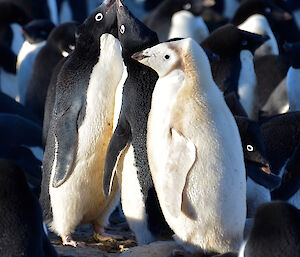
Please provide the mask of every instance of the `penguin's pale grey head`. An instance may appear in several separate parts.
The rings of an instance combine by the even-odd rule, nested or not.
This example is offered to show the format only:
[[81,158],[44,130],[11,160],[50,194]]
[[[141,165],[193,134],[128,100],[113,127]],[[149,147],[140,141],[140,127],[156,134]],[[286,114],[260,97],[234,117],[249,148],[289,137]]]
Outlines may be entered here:
[[191,58],[191,52],[196,48],[200,48],[205,56],[205,54],[201,47],[191,38],[186,38],[188,39],[184,39],[176,41],[161,43],[155,46],[134,54],[132,58],[149,67],[153,69],[158,73],[159,77],[163,77],[167,75],[173,71],[177,69],[184,71],[187,69],[186,62],[190,63],[193,58]]

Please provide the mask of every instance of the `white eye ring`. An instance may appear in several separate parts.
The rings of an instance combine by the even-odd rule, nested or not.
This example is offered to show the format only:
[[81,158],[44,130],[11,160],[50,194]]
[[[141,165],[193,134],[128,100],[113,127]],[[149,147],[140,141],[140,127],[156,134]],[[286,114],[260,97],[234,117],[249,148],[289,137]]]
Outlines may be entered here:
[[247,145],[247,151],[252,152],[254,149],[252,145]]
[[125,27],[126,26],[122,25],[120,27],[120,33],[123,34],[125,33]]
[[188,3],[184,5],[183,8],[183,9],[187,10],[191,9],[191,3]]
[[103,14],[101,13],[97,13],[95,16],[95,20],[97,21],[101,21],[103,18]]

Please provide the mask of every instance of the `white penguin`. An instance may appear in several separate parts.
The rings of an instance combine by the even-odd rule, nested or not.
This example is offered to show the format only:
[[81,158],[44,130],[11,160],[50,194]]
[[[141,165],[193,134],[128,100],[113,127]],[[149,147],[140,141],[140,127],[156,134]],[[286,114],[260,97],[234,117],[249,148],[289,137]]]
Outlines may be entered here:
[[279,50],[277,42],[269,24],[268,20],[263,15],[259,14],[251,15],[248,19],[238,26],[238,28],[243,30],[262,35],[267,35],[271,38],[268,40],[261,46],[255,51],[255,56],[260,56],[272,54],[275,55],[279,55]]
[[191,12],[184,10],[177,12],[172,16],[171,25],[168,37],[169,39],[176,38],[186,38],[190,37],[197,41],[199,43],[201,43],[205,38],[209,36],[209,31],[206,25],[201,16],[194,16]]
[[241,141],[236,123],[224,100],[223,96],[213,80],[208,59],[204,51],[195,40],[188,39],[160,44],[133,55],[133,58],[157,71],[159,77],[153,93],[151,109],[148,122],[147,144],[150,169],[161,207],[167,222],[175,233],[177,242],[190,252],[213,252],[224,253],[238,250],[242,242],[244,226],[246,218],[246,176]]

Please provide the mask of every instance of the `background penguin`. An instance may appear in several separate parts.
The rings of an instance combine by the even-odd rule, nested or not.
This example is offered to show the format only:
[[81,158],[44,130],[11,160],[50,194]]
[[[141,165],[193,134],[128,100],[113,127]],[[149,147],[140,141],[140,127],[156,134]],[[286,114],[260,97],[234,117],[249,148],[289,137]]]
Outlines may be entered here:
[[300,206],[300,167],[300,142],[297,147],[295,149],[292,155],[288,160],[284,166],[283,168],[284,172],[282,178],[282,182],[279,188],[273,191],[272,194],[272,199],[277,200],[283,200],[288,202],[298,208],[299,210]]
[[54,24],[49,20],[34,20],[22,27],[22,30],[24,38],[24,42],[18,54],[17,63],[17,73],[18,89],[18,93],[17,98],[20,103],[25,104],[25,100],[27,88],[32,71],[34,65],[34,61],[38,53],[42,47],[46,44],[46,40],[49,34],[54,27]]
[[[153,68],[158,72],[159,78],[154,89],[148,123],[147,143],[150,169],[163,213],[168,223],[175,233],[177,241],[187,250],[191,252],[209,252],[224,253],[237,250],[241,242],[246,216],[246,183],[242,149],[240,138],[236,124],[225,102],[221,93],[215,84],[211,75],[209,62],[203,49],[191,38],[178,41],[160,44],[133,55],[133,58],[144,64]],[[232,186],[230,190],[226,189],[228,185],[226,179],[230,179]],[[222,213],[222,223],[220,218],[216,213]],[[215,150],[216,143],[221,151]],[[230,159],[230,163],[226,163],[225,159]],[[226,176],[221,175],[226,169]],[[225,211],[230,209],[230,214]]]
[[[158,77],[157,73],[148,67],[140,64],[130,57],[136,52],[159,43],[156,33],[152,31],[134,17],[122,3],[118,1],[117,15],[119,32],[119,38],[122,48],[122,54],[127,70],[128,76],[123,86],[123,93],[121,110],[118,122],[108,148],[106,158],[104,181],[104,189],[107,194],[108,192],[114,169],[119,173],[121,191],[122,209],[130,227],[134,232],[139,244],[148,244],[158,239],[168,227],[162,214],[152,180],[149,167],[147,153],[147,122],[151,104],[151,99],[153,90]],[[115,113],[119,113],[116,107],[115,108]]]
[[68,22],[57,27],[51,32],[48,39],[46,44],[40,51],[37,56],[35,60],[33,70],[29,82],[26,94],[25,106],[32,110],[32,111],[43,123],[44,108],[47,91],[50,81],[52,73],[55,67],[59,61],[63,58],[68,56],[75,48],[75,33],[77,28],[77,24],[73,22]]
[[1,233],[0,238],[0,255],[9,257],[16,256],[35,256],[58,257],[57,253],[47,237],[43,229],[43,222],[41,210],[37,199],[32,194],[29,189],[24,175],[22,171],[18,166],[7,160],[1,159],[0,162],[0,224]]
[[264,257],[268,256],[277,257],[300,257],[300,217],[299,210],[289,204],[282,202],[270,202],[260,206],[256,214],[253,227],[249,237],[245,245],[241,250],[239,257]]
[[200,44],[205,49],[212,51],[220,56],[220,61],[212,64],[212,71],[214,79],[221,90],[225,95],[233,91],[236,92],[239,97],[240,101],[250,118],[256,119],[258,115],[258,110],[256,107],[256,87],[257,83],[253,65],[253,54],[256,49],[268,39],[268,37],[240,30],[233,25],[229,24],[217,29],[206,39]]
[[79,22],[81,24],[86,18],[89,14],[87,8],[87,1],[77,0],[56,0],[59,16],[59,22],[62,23],[66,22],[71,20]]
[[[117,25],[115,5],[111,7],[112,1],[105,1],[85,21],[77,30],[78,36],[75,51],[71,54],[59,73],[57,81],[55,105],[48,135],[43,166],[43,176],[40,201],[42,205],[45,221],[62,239],[64,244],[76,246],[78,242],[72,241],[71,234],[77,225],[91,222],[94,227],[96,239],[103,238],[104,228],[110,214],[118,203],[119,195],[117,184],[113,187],[113,191],[110,197],[105,199],[101,185],[103,173],[106,149],[113,132],[113,115],[115,91],[122,76],[123,64],[119,42],[111,34],[103,34],[108,32],[117,35]],[[51,199],[49,203],[49,194]],[[113,70],[113,74],[109,73]]]

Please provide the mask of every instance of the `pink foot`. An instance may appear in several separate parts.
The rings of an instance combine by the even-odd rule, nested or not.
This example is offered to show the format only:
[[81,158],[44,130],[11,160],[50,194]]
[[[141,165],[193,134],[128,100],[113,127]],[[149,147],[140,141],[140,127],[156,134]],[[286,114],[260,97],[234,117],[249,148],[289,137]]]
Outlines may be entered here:
[[63,245],[71,246],[76,247],[78,246],[83,247],[85,246],[85,243],[83,242],[78,242],[73,240],[71,236],[72,235],[68,235],[60,237],[62,238],[62,241]]

